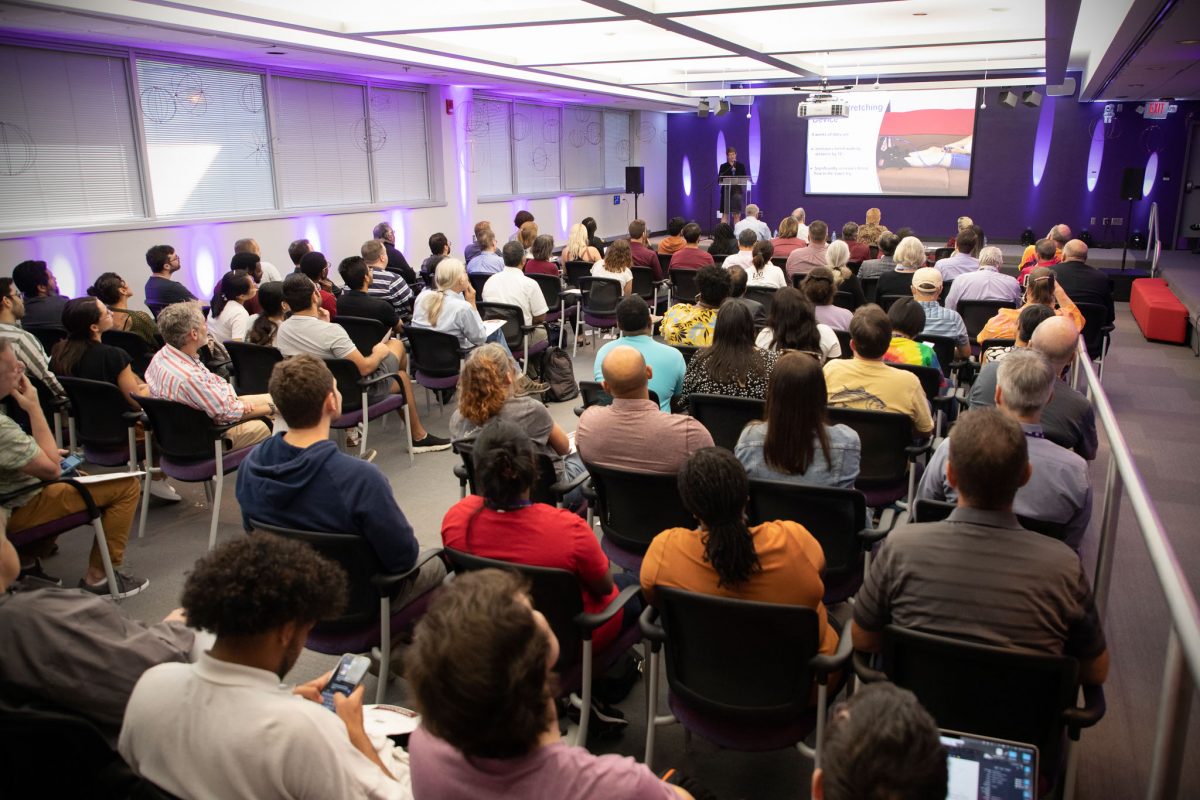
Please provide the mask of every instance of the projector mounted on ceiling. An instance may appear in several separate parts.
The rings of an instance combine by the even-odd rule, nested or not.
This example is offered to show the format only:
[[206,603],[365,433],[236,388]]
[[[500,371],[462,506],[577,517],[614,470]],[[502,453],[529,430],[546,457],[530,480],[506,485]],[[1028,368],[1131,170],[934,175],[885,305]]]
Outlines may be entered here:
[[841,117],[846,119],[849,115],[848,102],[835,96],[832,92],[842,91],[852,89],[850,85],[829,88],[827,79],[822,78],[821,85],[817,87],[793,87],[794,90],[811,92],[807,98],[799,103],[797,110],[797,118]]

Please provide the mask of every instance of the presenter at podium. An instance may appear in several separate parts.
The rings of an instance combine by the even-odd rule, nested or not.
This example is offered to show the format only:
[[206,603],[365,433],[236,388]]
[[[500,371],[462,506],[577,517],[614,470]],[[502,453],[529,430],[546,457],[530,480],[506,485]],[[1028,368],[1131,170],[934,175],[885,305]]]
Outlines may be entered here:
[[[741,219],[744,200],[744,190],[742,186],[735,185],[721,191],[721,215],[722,221],[732,225],[737,223]],[[734,147],[728,147],[726,151],[727,161],[720,166],[718,176],[718,183],[722,177],[742,176],[749,176],[745,165],[737,160],[737,153]]]

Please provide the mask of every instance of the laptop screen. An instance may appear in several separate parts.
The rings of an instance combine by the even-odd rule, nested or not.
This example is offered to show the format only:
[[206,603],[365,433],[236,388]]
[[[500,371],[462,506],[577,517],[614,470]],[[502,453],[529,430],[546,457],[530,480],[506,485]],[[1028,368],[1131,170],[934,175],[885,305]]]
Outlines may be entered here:
[[948,789],[947,800],[1035,800],[1037,787],[1038,752],[1035,746],[942,730],[941,741],[948,753]]

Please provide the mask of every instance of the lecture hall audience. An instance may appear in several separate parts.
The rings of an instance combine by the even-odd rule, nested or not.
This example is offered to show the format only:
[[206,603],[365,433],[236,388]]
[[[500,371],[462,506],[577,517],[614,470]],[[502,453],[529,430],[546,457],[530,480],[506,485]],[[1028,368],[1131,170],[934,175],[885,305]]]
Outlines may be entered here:
[[544,323],[548,308],[545,298],[537,282],[525,275],[523,268],[525,261],[524,249],[519,242],[514,241],[505,243],[503,250],[503,269],[487,279],[482,289],[482,299],[486,302],[508,304],[521,309],[524,326],[535,326],[528,337],[529,348],[547,339],[548,335]]
[[685,242],[681,234],[687,222],[683,217],[675,216],[668,221],[667,228],[668,235],[661,240],[658,244],[657,250],[659,254],[666,255],[672,255],[684,246]]
[[1003,265],[1003,254],[999,247],[989,246],[981,249],[977,270],[959,275],[954,281],[945,301],[946,309],[956,310],[960,301],[990,300],[1005,301],[1019,305],[1021,301],[1022,288],[1015,278],[999,272],[999,268]]
[[951,255],[936,262],[934,266],[941,274],[944,282],[953,281],[959,277],[974,272],[979,269],[979,260],[972,256],[977,244],[977,239],[973,230],[968,228],[959,232],[956,238],[955,252]]
[[913,277],[916,271],[925,266],[926,256],[923,243],[915,237],[907,236],[900,240],[896,246],[893,255],[894,266],[890,269],[884,269],[879,275],[874,297],[877,303],[887,295],[907,296],[911,294]]
[[68,298],[60,294],[56,277],[43,260],[27,260],[17,265],[12,271],[12,281],[23,294],[25,303],[25,313],[21,324],[26,328],[61,328],[61,315]]
[[632,291],[633,276],[631,250],[628,242],[623,239],[618,239],[609,246],[608,251],[602,260],[593,264],[590,272],[592,276],[618,281],[621,286],[621,291],[624,296],[629,296]]
[[554,238],[548,234],[541,234],[535,238],[524,266],[524,271],[527,275],[534,274],[543,274],[557,277],[561,275],[558,265],[553,260]]
[[870,244],[856,239],[859,227],[858,223],[849,220],[843,226],[840,240],[847,244],[849,255],[849,261],[861,264],[870,258]]
[[733,227],[725,222],[720,222],[713,229],[711,235],[712,239],[706,251],[714,258],[721,255],[728,256],[737,253],[739,248],[738,237],[734,235]]
[[451,243],[444,233],[437,232],[429,236],[428,245],[431,255],[425,258],[420,267],[420,277],[426,287],[431,285],[432,277],[438,263],[442,258],[447,257],[451,254]]
[[[1068,319],[1074,324],[1077,331],[1082,332],[1084,325],[1084,320],[1076,305],[1057,282],[1054,271],[1047,267],[1038,267],[1029,273],[1025,280],[1023,298],[1025,306],[1035,304],[1043,305],[1053,310],[1057,315]],[[1021,309],[1000,308],[994,317],[987,321],[977,337],[979,343],[989,339],[1014,339],[1017,320]]]
[[833,329],[848,330],[853,314],[850,310],[834,305],[834,300],[838,291],[837,274],[827,266],[816,266],[802,278],[800,287],[806,297],[813,306],[817,320]]
[[234,242],[234,255],[252,254],[257,257],[257,261],[261,267],[261,274],[256,276],[256,282],[260,283],[269,280],[282,280],[283,276],[274,264],[261,260],[261,250],[257,241],[252,238],[242,238]]
[[766,326],[757,334],[755,345],[768,350],[805,352],[816,356],[822,364],[829,359],[840,357],[842,353],[840,343],[832,328],[817,321],[814,307],[801,291],[790,287],[776,290],[768,316]]
[[[739,265],[735,265],[727,269],[730,276],[730,300],[740,303],[750,310],[754,326],[756,332],[765,327],[767,316],[766,310],[762,303],[755,299],[745,297],[748,286],[748,277],[746,269]],[[764,240],[760,243],[769,247],[769,241]]]
[[145,259],[152,273],[144,286],[145,301],[153,311],[155,306],[162,307],[173,303],[184,302],[196,299],[189,289],[176,280],[173,275],[181,269],[181,261],[179,255],[171,245],[154,245],[146,251]]
[[594,263],[600,261],[602,257],[598,249],[590,244],[586,228],[581,223],[577,223],[570,228],[568,239],[560,255],[561,260],[564,264],[571,261],[581,261],[589,263]]
[[65,392],[48,365],[49,360],[41,343],[33,334],[24,329],[21,321],[25,315],[26,305],[21,293],[11,278],[0,278],[0,339],[6,342],[11,347],[16,359],[23,365],[25,374],[40,381],[57,397],[65,397]]
[[[683,243],[681,247],[673,251],[669,264],[669,269],[683,268],[690,269],[697,269],[714,264],[713,256],[698,247],[701,236],[701,228],[696,222],[688,222],[682,229],[681,235]],[[660,242],[660,254],[663,246]]]
[[762,241],[755,243],[751,251],[751,262],[746,268],[748,286],[754,286],[781,289],[787,286],[787,279],[782,269],[771,261],[776,252],[772,241]]
[[[49,366],[56,375],[73,377],[113,384],[119,388],[126,403],[134,410],[141,409],[132,395],[145,395],[148,387],[133,373],[130,357],[125,350],[103,343],[102,334],[113,327],[113,316],[106,306],[94,297],[82,297],[68,301],[63,314],[63,325],[67,332],[67,338],[57,343],[53,348]],[[178,501],[176,494],[172,499]]]
[[153,318],[145,311],[129,309],[127,305],[134,294],[123,277],[113,272],[105,272],[100,275],[92,286],[87,289],[87,294],[95,297],[105,304],[113,313],[114,319],[113,330],[132,332],[140,337],[152,349],[158,349],[161,343],[158,337],[158,330]]
[[[926,314],[922,305],[913,298],[902,297],[889,307],[887,314],[892,327],[892,340],[882,360],[887,362],[935,368],[941,371],[941,366],[933,347],[926,343],[915,341],[915,337],[924,331],[926,324]],[[946,382],[943,376],[942,385]]]
[[244,306],[257,292],[257,286],[252,278],[244,270],[233,270],[223,275],[211,300],[210,315],[207,325],[209,335],[219,342],[244,340],[249,327],[250,314]]
[[680,402],[685,404],[689,395],[702,393],[738,397],[765,399],[768,380],[780,355],[778,351],[761,349],[755,345],[755,330],[751,311],[745,304],[738,302],[724,302],[716,314],[710,346],[697,351],[687,365]]
[[870,259],[863,262],[857,276],[861,282],[871,278],[878,278],[885,272],[893,270],[895,266],[893,255],[900,240],[896,235],[889,232],[880,236],[878,241],[879,257],[875,259]]
[[869,208],[865,215],[865,222],[859,226],[856,236],[857,240],[868,245],[878,244],[880,236],[890,232],[886,227],[881,224],[881,213],[879,208]]
[[371,283],[367,293],[373,296],[381,297],[391,304],[401,319],[405,321],[411,318],[411,309],[415,297],[408,283],[399,275],[388,270],[388,255],[383,242],[374,239],[366,242],[360,247],[360,253],[371,273]]
[[[370,293],[372,271],[360,256],[351,256],[342,260],[338,267],[338,271],[344,283],[345,289],[336,299],[336,309],[343,316],[378,320],[386,330],[400,330],[402,326],[401,319],[394,306],[382,297]],[[327,307],[322,302],[321,307],[327,311]]]
[[448,257],[440,261],[435,271],[435,288],[426,290],[417,297],[411,328],[430,329],[454,335],[462,351],[467,352],[488,341],[494,342],[508,351],[502,328],[498,328],[489,336],[476,306],[476,295],[461,261]]
[[257,295],[261,309],[260,313],[252,316],[245,340],[247,343],[273,347],[276,333],[286,314],[286,305],[283,298],[283,283],[279,281],[271,281],[260,286]]
[[[760,240],[754,230],[745,227],[738,235],[737,239],[738,251],[727,256],[720,265],[727,269],[736,265],[747,268],[751,265],[753,249],[759,241],[770,243],[769,239]],[[709,247],[709,254],[714,255]]]
[[769,226],[760,219],[761,213],[759,206],[751,202],[745,206],[745,217],[736,223],[733,231],[740,241],[742,231],[751,230],[759,241],[768,241],[772,238]]
[[338,301],[336,296],[325,287],[332,285],[328,278],[329,263],[323,253],[316,251],[311,251],[303,256],[296,270],[309,278],[317,286],[321,299],[320,305],[329,315],[330,320],[336,320],[338,313]]
[[609,352],[618,347],[629,347],[640,353],[648,370],[652,373],[649,378],[649,389],[654,391],[659,399],[661,410],[670,414],[672,398],[681,395],[686,367],[684,359],[677,348],[662,343],[653,338],[650,311],[644,299],[637,294],[622,299],[616,310],[617,324],[621,337],[605,344],[597,351],[593,366],[594,380],[603,381],[603,365]]
[[649,267],[653,270],[655,280],[661,280],[665,277],[662,273],[661,265],[657,253],[650,245],[647,226],[645,220],[635,219],[629,223],[628,229],[632,263],[636,265]]
[[374,226],[372,233],[372,238],[381,242],[386,252],[385,266],[388,271],[398,276],[411,286],[417,283],[416,275],[402,253],[395,246],[396,241],[395,230],[391,224],[385,221]]
[[964,321],[957,311],[943,306],[937,302],[944,287],[942,275],[935,267],[922,267],[913,274],[910,290],[912,298],[917,301],[924,311],[926,320],[923,334],[953,339],[956,349],[956,354],[961,358],[968,358],[972,352]]
[[1081,302],[1099,305],[1105,309],[1106,315],[1105,322],[1111,324],[1115,317],[1112,279],[1105,273],[1087,264],[1088,247],[1082,240],[1072,239],[1064,246],[1061,262],[1051,267],[1058,285],[1077,303]]

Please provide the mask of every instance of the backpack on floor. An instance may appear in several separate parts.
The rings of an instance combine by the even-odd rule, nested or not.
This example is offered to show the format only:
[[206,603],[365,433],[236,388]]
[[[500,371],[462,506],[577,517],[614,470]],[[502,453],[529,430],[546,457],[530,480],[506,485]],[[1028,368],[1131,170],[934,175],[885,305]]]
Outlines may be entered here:
[[557,347],[550,347],[544,352],[543,369],[543,379],[549,384],[549,388],[544,395],[545,400],[551,402],[560,402],[570,400],[579,396],[579,388],[574,375],[574,365],[567,351]]

